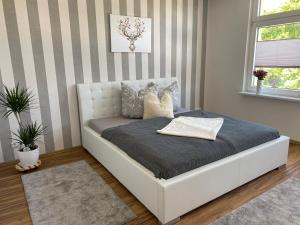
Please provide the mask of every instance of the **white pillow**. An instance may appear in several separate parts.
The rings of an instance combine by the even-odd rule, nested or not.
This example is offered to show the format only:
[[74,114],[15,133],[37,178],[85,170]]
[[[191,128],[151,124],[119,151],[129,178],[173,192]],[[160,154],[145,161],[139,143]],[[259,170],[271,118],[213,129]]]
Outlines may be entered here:
[[174,118],[173,107],[173,102],[172,97],[170,93],[166,93],[162,95],[161,99],[156,95],[154,93],[150,93],[144,96],[144,112],[143,119],[148,119],[156,117],[163,117]]

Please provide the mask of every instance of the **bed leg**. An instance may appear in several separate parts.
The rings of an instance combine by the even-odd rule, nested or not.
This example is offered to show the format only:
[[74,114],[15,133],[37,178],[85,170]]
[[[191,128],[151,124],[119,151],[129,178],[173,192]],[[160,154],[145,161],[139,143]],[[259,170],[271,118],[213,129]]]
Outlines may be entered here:
[[283,166],[280,166],[274,169],[277,170],[275,171],[282,169],[286,167],[286,165],[281,165]]
[[173,220],[168,222],[164,224],[160,222],[158,223],[161,225],[173,225],[180,221],[180,217],[174,219]]

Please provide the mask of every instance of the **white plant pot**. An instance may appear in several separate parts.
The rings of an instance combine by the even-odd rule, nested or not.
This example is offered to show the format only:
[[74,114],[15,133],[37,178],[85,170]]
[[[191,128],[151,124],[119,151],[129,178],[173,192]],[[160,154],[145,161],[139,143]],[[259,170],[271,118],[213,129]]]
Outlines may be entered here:
[[24,152],[20,151],[18,151],[18,153],[19,159],[22,165],[22,166],[27,167],[25,166],[35,165],[39,159],[39,148],[36,149],[31,151]]

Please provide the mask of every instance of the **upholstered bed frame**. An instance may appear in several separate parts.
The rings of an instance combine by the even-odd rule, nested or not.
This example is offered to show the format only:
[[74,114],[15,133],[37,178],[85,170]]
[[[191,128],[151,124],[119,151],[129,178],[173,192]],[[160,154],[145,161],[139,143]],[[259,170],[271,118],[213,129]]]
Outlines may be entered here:
[[[87,150],[104,166],[134,195],[155,215],[162,224],[176,222],[184,214],[250,181],[282,165],[286,164],[288,154],[289,138],[284,136],[277,139],[255,147],[234,155],[188,172],[167,180],[155,178],[151,171],[150,171],[131,158],[119,148],[102,137],[88,126],[88,121],[91,119],[119,116],[121,112],[121,87],[120,82],[107,82],[105,83],[79,84],[77,87],[81,125],[82,142],[83,146]],[[154,81],[166,85],[171,83],[176,78],[166,78],[154,80],[126,81],[128,83],[141,87],[146,85],[150,81]]]

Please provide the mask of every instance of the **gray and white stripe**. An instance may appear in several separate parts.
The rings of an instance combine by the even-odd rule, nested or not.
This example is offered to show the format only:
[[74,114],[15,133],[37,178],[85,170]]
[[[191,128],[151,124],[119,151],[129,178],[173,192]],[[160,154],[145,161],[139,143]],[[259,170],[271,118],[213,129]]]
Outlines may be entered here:
[[[135,53],[135,62],[136,70],[135,68],[136,74],[136,79],[139,80],[143,79],[142,74],[142,53]],[[139,17],[141,17],[141,1],[139,0],[134,0],[134,16]]]
[[154,68],[154,78],[159,78],[160,76],[161,57],[160,54],[161,49],[160,48],[160,33],[164,31],[160,30],[160,22],[161,24],[160,17],[160,0],[153,0],[153,17],[152,22],[154,37],[153,35],[154,42],[152,50],[154,54],[154,64],[152,65]]
[[[33,54],[31,42],[31,38],[28,17],[28,13],[26,9],[26,2],[22,1],[15,5],[16,9],[17,21],[20,38],[21,49],[24,66],[25,78],[25,82],[27,87],[32,91],[35,96],[38,96],[38,91],[36,74]],[[30,112],[32,120],[36,121],[40,124],[42,123],[41,114],[40,110],[31,109]],[[43,154],[46,150],[44,139],[43,135],[39,144],[41,154],[42,152]],[[40,99],[36,97],[35,102],[37,108],[40,104]]]
[[81,44],[82,60],[83,66],[84,82],[87,83],[91,83],[93,79],[92,76],[91,60],[90,49],[91,44],[90,42],[88,21],[87,6],[87,1],[83,0],[77,0],[78,7],[79,27],[80,32]]
[[[107,48],[106,37],[105,33],[105,29],[97,29],[98,43],[98,47],[99,59],[101,63],[100,72],[100,80],[103,81],[108,81],[107,61],[107,54],[106,56]],[[96,26],[104,28],[105,26],[105,20],[104,7],[103,0],[97,0],[99,1],[95,1],[96,17]]]
[[[122,60],[122,76],[123,80],[128,80],[130,79],[129,72],[129,53],[123,53],[121,54]],[[114,12],[113,14],[127,15],[127,0],[119,0],[119,10]]]
[[87,0],[87,5],[88,23],[89,33],[90,51],[90,55],[92,71],[92,78],[93,82],[99,82],[100,80],[100,75],[99,58],[98,45],[97,28],[97,24],[95,6],[95,1],[93,0]]
[[62,40],[63,50],[64,54],[65,71],[67,91],[68,103],[68,107],[70,118],[70,125],[72,141],[72,146],[76,146],[80,145],[80,129],[78,117],[78,109],[75,84],[76,84],[76,74],[73,59],[74,61],[71,33],[71,29],[69,17],[69,9],[67,1],[58,1],[59,7],[59,14],[61,26]]
[[[8,86],[6,87],[11,87],[15,86],[15,82],[13,72],[12,64],[11,59],[12,61],[9,45],[8,36],[8,32],[6,31],[6,27],[4,13],[3,4],[0,4],[0,50],[0,58],[1,84],[1,88],[3,91],[3,85]],[[10,143],[10,139],[7,139],[7,133],[14,132],[17,130],[18,126],[16,119],[11,115],[8,119],[9,124],[7,125],[7,121],[0,122],[3,124],[3,129],[1,126],[1,143],[3,152],[2,155],[5,160],[11,160],[15,158],[15,154],[12,150]]]
[[45,60],[46,82],[48,87],[48,91],[50,110],[52,120],[51,120],[53,132],[54,143],[55,149],[60,149],[64,148],[64,143],[62,125],[61,121],[62,121],[60,106],[59,97],[59,88],[57,85],[60,78],[60,74],[56,74],[57,69],[56,69],[54,49],[53,41],[56,39],[52,39],[52,32],[50,18],[50,14],[47,0],[36,0],[38,9],[38,14],[40,22],[40,26],[42,42],[42,46]]
[[70,122],[69,107],[68,92],[66,81],[66,75],[64,57],[62,38],[60,20],[59,9],[58,4],[58,0],[50,0],[49,3],[49,12],[51,28],[52,32],[53,49],[55,64],[56,77],[59,100],[59,107],[61,115],[61,119],[63,139],[65,148],[70,148],[72,145],[71,129]]
[[[78,7],[77,0],[69,0],[67,1],[69,2],[64,4],[68,4],[69,12],[65,11],[60,13],[65,13],[65,15],[69,14],[70,26],[71,34],[71,38],[73,57],[74,68],[75,78],[76,83],[84,83],[83,74],[82,57],[81,48],[80,33],[79,26]],[[62,2],[64,1],[59,1]]]
[[[27,5],[28,19],[29,26],[31,39],[32,53],[36,78],[37,86],[37,90],[40,106],[42,125],[47,128],[47,134],[44,138],[45,145],[46,151],[53,151],[55,148],[54,143],[52,123],[52,119],[50,109],[50,103],[49,99],[47,82],[46,73],[45,60],[42,42],[40,23],[38,13],[37,0],[30,0],[26,1]],[[27,79],[34,79],[32,74],[32,76]],[[27,20],[27,18],[22,18],[23,20]]]
[[6,30],[8,38],[8,42],[10,51],[12,66],[13,71],[14,79],[17,80],[20,85],[25,86],[26,86],[25,79],[25,75],[23,61],[21,52],[20,39],[18,28],[14,1],[8,0],[3,0],[3,8],[6,26]]
[[160,1],[160,12],[158,20],[160,25],[159,29],[160,31],[160,48],[159,46],[160,51],[159,56],[160,54],[160,77],[166,77],[165,67],[166,63],[166,23],[166,1]]
[[[14,154],[10,145],[10,141],[9,141],[11,137],[10,129],[10,125],[8,120],[1,117],[0,120],[0,141],[1,147],[0,145],[1,150],[0,155],[0,160],[5,161],[13,160],[14,158]],[[0,91],[3,91],[3,87],[1,71],[0,72]]]
[[[122,80],[124,79],[123,68],[122,60],[123,58],[123,54],[119,53],[111,53],[110,50],[110,44],[111,40],[109,35],[109,42],[107,42],[107,50],[113,55],[114,59],[115,76],[115,80],[118,81]],[[111,3],[111,13],[116,15],[120,14],[120,4],[119,0],[112,0]],[[125,70],[125,74],[126,72],[127,71],[127,75],[125,76],[130,76],[128,75],[128,71],[129,70]],[[109,32],[105,32],[108,34],[109,34]],[[127,78],[126,78],[127,80],[129,79]],[[125,1],[127,0],[123,0]],[[108,25],[107,23],[106,25]]]
[[[205,10],[203,0],[120,0],[0,0],[0,91],[4,85],[11,87],[18,83],[23,86],[32,89],[38,98],[39,109],[30,111],[26,119],[36,121],[47,127],[47,133],[42,139],[44,143],[40,144],[42,153],[74,146],[80,145],[80,134],[75,84],[86,82],[113,81],[167,77],[173,76],[178,78],[182,92],[182,105],[192,108],[199,107],[203,92],[203,79],[202,75],[204,70],[203,63],[204,45],[201,39],[205,39],[203,14]],[[110,36],[109,17],[110,13],[152,18],[152,53],[112,53],[110,49]],[[11,116],[8,120],[0,119],[0,161],[12,160],[16,157],[10,146],[11,131],[16,131],[18,124]]]
[[[198,23],[199,25],[198,18],[198,0],[193,0],[193,6],[192,8],[193,12],[193,16],[192,23],[193,21],[192,33],[192,42],[193,46],[192,51],[192,60],[191,64],[192,68],[191,75],[192,76],[191,79],[190,83],[191,85],[191,89],[190,93],[196,93],[196,82],[197,84],[196,78],[198,74],[196,73],[197,61],[197,52],[199,43],[197,41]],[[197,108],[200,106],[197,106],[196,101],[196,94],[191,94],[190,99],[191,108]]]
[[165,23],[166,31],[165,38],[163,38],[165,41],[165,65],[164,63],[165,68],[164,75],[167,77],[171,77],[172,71],[171,73],[171,68],[172,62],[171,64],[172,54],[172,38],[176,38],[172,36],[172,11],[174,3],[172,5],[172,0],[166,0],[165,10],[166,14],[165,12],[166,25]]
[[[115,69],[115,65],[117,65],[117,69],[121,68],[120,67],[120,59],[121,55],[119,54],[113,54],[110,50],[111,42],[110,35],[109,18],[109,14],[113,13],[114,15],[114,12],[112,12],[112,2],[119,1],[117,0],[103,0],[104,8],[104,13],[103,11],[105,27],[106,41],[106,46],[107,64],[108,76],[108,80],[111,81],[120,80],[118,79],[120,78],[116,79],[116,74],[115,74],[117,70]],[[116,58],[116,62],[115,64],[115,60]],[[119,74],[117,75],[121,75],[123,74]]]
[[[3,0],[3,6],[4,14],[5,18],[9,18],[10,19],[5,19],[7,32],[10,51],[10,53],[12,60],[12,67],[15,81],[16,81],[22,86],[26,86],[25,78],[25,74],[23,60],[21,52],[21,48],[20,39],[17,22],[15,7],[14,1],[7,0]],[[29,122],[31,121],[30,114],[23,114],[23,119]]]
[[189,0],[184,0],[185,4],[182,5],[182,40],[181,38],[182,42],[181,48],[182,46],[182,51],[181,58],[182,56],[181,67],[181,74],[180,72],[181,80],[181,103],[183,107],[186,107],[186,86],[187,82],[186,79],[186,75],[184,76],[182,76],[182,74],[186,74],[187,70],[187,57],[186,57],[188,53],[187,43],[188,29],[187,25],[188,15],[188,4]]
[[155,77],[154,74],[154,19],[153,21],[154,13],[154,8],[153,1],[155,0],[148,0],[147,3],[147,8],[148,18],[150,18],[152,19],[151,32],[151,51],[148,55],[148,66],[149,78],[153,78]]
[[[129,79],[132,80],[136,80],[136,65],[135,54],[137,53],[127,53],[128,55],[129,74]],[[127,13],[125,15],[127,14],[129,16],[134,16],[134,0],[127,0],[127,4],[126,9],[127,7]]]
[[[191,90],[192,66],[192,50],[195,46],[192,41],[193,29],[193,0],[188,0],[187,15],[187,43],[186,60],[187,58],[186,67],[186,74],[185,78],[186,82],[186,89],[185,94],[186,92],[185,106],[186,108],[190,108],[191,95],[191,91],[187,91],[187,90]],[[196,41],[195,44],[197,44]]]
[[[148,53],[141,53],[142,61],[142,79],[146,79],[150,77],[149,75],[148,60]],[[141,17],[147,17],[147,4],[148,4],[147,0],[135,0],[139,2],[140,2],[140,9]]]
[[[199,68],[200,74],[201,74],[200,79],[200,86],[199,88],[200,92],[198,95],[197,93],[195,94],[199,96],[200,100],[199,102],[201,108],[204,108],[204,95],[205,73],[205,67],[206,55],[206,51],[207,25],[207,18],[208,4],[208,0],[203,0],[202,9],[202,33],[201,42],[202,46],[199,52],[198,50],[198,53],[202,52],[200,53],[202,54],[198,57],[201,62],[201,68]],[[199,32],[198,35],[199,36],[200,36]]]

